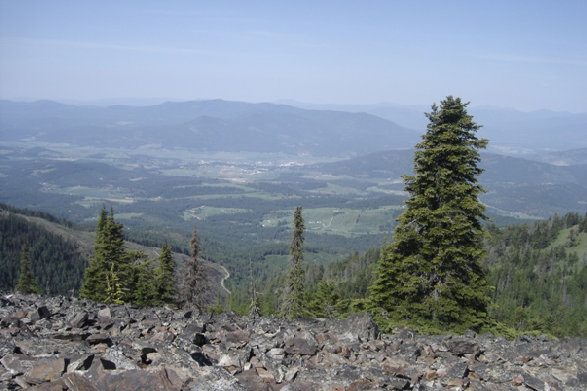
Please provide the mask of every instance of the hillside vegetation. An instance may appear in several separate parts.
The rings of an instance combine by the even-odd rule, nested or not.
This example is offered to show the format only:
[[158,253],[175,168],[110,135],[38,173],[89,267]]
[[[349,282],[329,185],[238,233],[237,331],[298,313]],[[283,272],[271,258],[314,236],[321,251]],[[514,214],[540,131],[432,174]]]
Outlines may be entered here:
[[495,319],[511,326],[520,331],[538,330],[558,335],[576,335],[587,336],[587,214],[582,218],[577,214],[567,214],[561,217],[557,215],[545,221],[541,221],[530,225],[510,226],[499,229],[494,226],[490,228],[489,253],[487,261],[490,281],[494,286],[494,307],[491,313]]
[[[27,243],[33,272],[44,294],[49,295],[78,295],[85,271],[94,252],[96,233],[82,228],[64,220],[58,219],[47,213],[16,208],[0,203],[0,291],[12,291],[18,278],[22,244]],[[221,264],[202,259],[211,283],[211,296],[218,298],[225,296],[227,292],[221,283],[229,274]],[[149,259],[159,258],[160,251],[159,247],[142,245],[132,241],[124,240],[124,249],[132,253],[138,253]],[[183,267],[188,257],[183,251],[176,248],[172,255],[178,267],[176,280],[183,271]]]
[[[495,225],[490,225],[487,230],[485,244],[488,254],[484,264],[488,281],[494,288],[490,310],[490,316],[503,327],[510,328],[515,333],[545,333],[558,336],[569,335],[587,336],[587,214],[581,216],[575,213],[570,213],[563,216],[556,215],[547,220],[499,228]],[[334,282],[335,292],[341,299],[354,300],[364,298],[373,277],[372,273],[379,254],[375,249],[362,255],[354,254],[342,261],[334,263],[319,271],[322,279]],[[315,281],[313,270],[308,268],[307,281]],[[310,283],[314,290],[318,290],[317,284]]]
[[[488,256],[484,263],[488,280],[494,288],[490,316],[504,327],[520,333],[546,333],[559,336],[566,335],[587,336],[587,216],[571,213],[562,216],[556,215],[544,221],[500,227],[493,225],[488,226],[485,240]],[[12,291],[17,278],[21,244],[26,240],[30,245],[33,270],[46,294],[70,294],[78,291],[83,277],[83,271],[90,255],[87,251],[93,244],[94,234],[64,225],[48,214],[19,210],[2,205],[0,248],[1,271],[0,290]],[[328,301],[333,309],[328,316],[343,316],[361,308],[352,304],[366,297],[379,255],[379,248],[374,248],[364,253],[354,253],[341,260],[323,263],[310,262],[305,269],[306,286],[308,301],[315,299]],[[233,294],[225,301],[221,301],[225,310],[233,310],[244,314],[248,313],[250,300],[250,274],[251,270],[259,293],[261,315],[271,315],[276,313],[280,293],[284,283],[284,267],[287,261],[287,250],[279,247],[254,250],[245,255],[234,254],[231,259],[230,248],[226,246],[224,256],[246,269],[235,278],[231,277],[225,282]],[[225,292],[220,285],[221,278],[226,277],[219,264],[207,264],[219,292]],[[135,249],[148,249],[127,241],[127,247]],[[220,245],[204,239],[203,247]],[[175,253],[181,265],[185,261],[185,255]],[[314,310],[324,303],[314,301]],[[328,297],[323,296],[328,287]]]
[[28,215],[16,214],[15,210],[0,203],[0,291],[8,291],[13,289],[17,281],[22,244],[28,244],[33,273],[38,279],[40,287],[46,294],[55,295],[69,295],[78,290],[88,258],[83,256],[83,247],[71,239],[50,230],[34,220],[49,221],[45,219],[52,219],[52,224],[56,225],[57,221],[48,214],[38,213],[29,213]]

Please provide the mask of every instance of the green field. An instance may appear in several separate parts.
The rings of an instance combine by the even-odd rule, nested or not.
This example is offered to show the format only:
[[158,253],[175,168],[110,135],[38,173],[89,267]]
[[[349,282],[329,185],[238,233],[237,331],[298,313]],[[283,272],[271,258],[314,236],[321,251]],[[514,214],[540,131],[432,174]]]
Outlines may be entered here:
[[212,216],[226,214],[233,214],[247,212],[247,209],[229,208],[220,208],[207,206],[203,205],[195,208],[188,209],[183,212],[183,216],[184,220],[194,220],[192,219],[200,220],[204,220]]
[[[324,234],[341,235],[347,237],[362,235],[377,235],[386,231],[385,227],[389,225],[397,216],[402,207],[398,205],[382,206],[377,208],[357,210],[358,209],[338,208],[311,208],[303,210],[306,230],[313,233]],[[274,211],[265,215],[260,223],[264,227],[270,227],[287,226],[291,221],[291,212],[282,210],[280,211]]]

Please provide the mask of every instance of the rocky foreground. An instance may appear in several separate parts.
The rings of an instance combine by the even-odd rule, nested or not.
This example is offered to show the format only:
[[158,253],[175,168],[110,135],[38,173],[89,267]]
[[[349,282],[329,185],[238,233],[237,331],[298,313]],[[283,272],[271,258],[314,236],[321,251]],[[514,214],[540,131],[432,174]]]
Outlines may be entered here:
[[47,298],[34,296],[8,295],[0,298],[0,388],[4,390],[89,391],[100,390],[284,390],[541,390],[587,390],[586,339],[566,339],[553,341],[523,337],[511,342],[491,335],[475,335],[472,331],[464,336],[418,336],[406,329],[392,335],[380,334],[370,317],[361,315],[339,320],[313,319],[291,321],[271,318],[255,319],[228,315],[214,316],[197,316],[188,311],[176,311],[166,308],[139,308],[131,306],[106,306],[87,301],[59,297]]

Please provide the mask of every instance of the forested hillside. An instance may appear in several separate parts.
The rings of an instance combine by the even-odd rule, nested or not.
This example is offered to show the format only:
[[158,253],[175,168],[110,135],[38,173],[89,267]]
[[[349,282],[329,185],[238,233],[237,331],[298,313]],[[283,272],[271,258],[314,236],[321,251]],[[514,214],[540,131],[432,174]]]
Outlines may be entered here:
[[539,330],[557,335],[587,335],[587,214],[583,217],[572,213],[561,216],[556,215],[545,221],[537,222],[531,225],[509,226],[499,230],[494,226],[490,228],[489,253],[487,264],[490,282],[495,286],[492,317],[521,331]]
[[54,295],[58,294],[69,295],[79,288],[87,260],[82,253],[79,245],[49,230],[45,227],[30,220],[27,220],[26,216],[58,221],[46,213],[30,212],[21,210],[17,212],[28,214],[16,214],[16,210],[0,203],[0,291],[9,291],[13,289],[17,281],[22,244],[27,242],[34,276],[37,277],[40,287],[45,294]]
[[[490,315],[497,322],[518,332],[527,333],[531,332],[546,333],[558,336],[569,335],[587,336],[587,216],[570,213],[563,216],[556,215],[547,220],[529,224],[513,225],[502,228],[492,225],[488,226],[486,243],[488,256],[484,263],[488,280],[494,288]],[[323,267],[308,267],[306,277],[309,296],[313,297],[320,294],[320,282],[329,283],[332,291],[329,295],[337,300],[333,305],[342,314],[353,310],[353,300],[357,304],[364,298],[373,278],[373,273],[379,254],[377,248],[362,254],[354,254],[339,262],[335,262]],[[280,284],[271,281],[267,286],[273,288]]]
[[[27,254],[32,266],[32,273],[43,293],[47,295],[79,295],[85,271],[91,258],[95,256],[96,242],[96,233],[82,228],[62,219],[58,219],[48,213],[16,208],[0,203],[0,291],[13,291],[18,280],[22,246],[26,244],[28,248]],[[171,251],[171,247],[164,245],[161,232],[157,231],[146,241],[148,246],[129,241],[125,231],[121,251],[132,258],[135,266],[146,275],[145,281],[152,281],[161,253],[161,244]],[[214,300],[225,296],[227,292],[220,282],[228,276],[226,269],[219,264],[210,261],[205,253],[202,262],[210,282],[210,291],[206,294]],[[172,283],[179,285],[187,258],[186,251],[182,247],[181,251],[169,252],[177,266],[176,275]],[[140,279],[141,275],[137,275],[133,284],[141,284]],[[160,243],[159,248],[152,243]],[[157,233],[161,239],[157,242]],[[120,223],[120,230],[124,228]],[[141,304],[140,300],[136,303]]]
[[[563,216],[556,215],[547,220],[503,227],[489,224],[486,237],[488,256],[484,264],[489,282],[495,288],[489,315],[500,324],[518,332],[535,332],[556,335],[574,335],[587,336],[587,215],[569,213]],[[78,293],[93,243],[94,234],[74,227],[45,213],[21,210],[0,204],[0,291],[11,291],[16,283],[22,243],[28,242],[33,271],[43,292],[50,295]],[[356,252],[337,262],[314,262],[313,248],[307,248],[308,263],[305,268],[307,312],[309,316],[338,317],[362,309],[361,299],[365,299],[379,256],[379,248],[374,248],[362,254]],[[224,309],[248,314],[253,282],[258,295],[261,315],[274,315],[277,311],[284,283],[284,267],[288,257],[286,249],[278,245],[241,254],[237,250],[226,247],[224,253],[217,248],[220,244],[203,239],[203,251],[228,259],[225,265],[232,273],[226,283],[232,293],[229,299],[221,301]],[[221,266],[208,263],[216,285],[222,276]],[[64,227],[60,233],[56,227]],[[235,267],[243,269],[236,273]]]

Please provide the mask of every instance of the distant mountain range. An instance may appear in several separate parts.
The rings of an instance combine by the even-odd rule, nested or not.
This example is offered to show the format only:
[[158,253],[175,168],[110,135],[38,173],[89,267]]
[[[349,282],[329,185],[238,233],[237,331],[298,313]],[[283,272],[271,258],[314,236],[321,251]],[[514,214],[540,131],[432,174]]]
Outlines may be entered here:
[[215,100],[178,103],[168,103],[152,106],[76,106],[47,101],[21,103],[0,101],[0,136],[4,141],[31,140],[46,142],[63,142],[77,145],[133,147],[148,144],[157,144],[167,148],[179,147],[210,152],[218,151],[231,152],[279,152],[291,154],[309,154],[317,156],[348,156],[362,154],[384,149],[410,148],[420,139],[418,133],[371,114],[324,110],[308,110],[285,105],[244,103]]
[[[473,101],[468,110],[478,124],[483,126],[479,132],[479,136],[490,140],[489,150],[514,155],[530,155],[536,151],[563,150],[587,147],[587,113],[556,112],[547,110],[524,112],[508,108],[488,107],[476,107]],[[431,111],[430,106],[414,106],[391,104],[363,105],[312,105],[297,103],[301,107],[319,109],[339,110],[353,112],[366,112],[394,122],[404,127],[417,130],[421,134],[425,132],[428,121],[424,113]]]
[[[264,103],[256,104],[218,100],[174,102],[145,106],[86,106],[66,105],[50,101],[22,102],[0,101],[0,136],[3,141],[30,140],[46,142],[63,142],[78,145],[134,147],[147,144],[154,144],[169,148],[179,147],[209,152],[280,152],[290,154],[308,154],[316,156],[346,157],[386,150],[412,148],[426,129],[427,120],[424,113],[431,110],[423,106],[379,105],[316,106],[299,104],[301,108],[291,105]],[[535,154],[587,147],[587,113],[567,113],[546,111],[522,112],[510,109],[473,107],[468,110],[482,126],[478,136],[490,139],[489,151],[512,155],[536,158]]]

